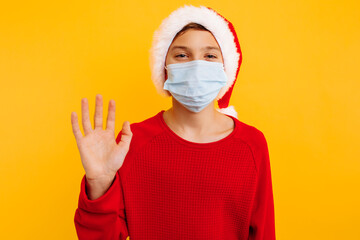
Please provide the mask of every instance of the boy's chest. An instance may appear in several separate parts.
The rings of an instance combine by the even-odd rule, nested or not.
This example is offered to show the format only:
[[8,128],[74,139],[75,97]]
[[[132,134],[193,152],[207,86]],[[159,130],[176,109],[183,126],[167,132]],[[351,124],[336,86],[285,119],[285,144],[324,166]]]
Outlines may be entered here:
[[154,194],[173,201],[178,200],[189,201],[196,198],[230,198],[234,200],[246,198],[248,194],[254,191],[256,183],[256,169],[251,150],[245,143],[239,142],[231,142],[230,144],[212,148],[199,148],[195,149],[169,141],[167,144],[149,144],[134,158],[128,166],[125,183],[127,189],[131,189],[143,197],[149,198]]

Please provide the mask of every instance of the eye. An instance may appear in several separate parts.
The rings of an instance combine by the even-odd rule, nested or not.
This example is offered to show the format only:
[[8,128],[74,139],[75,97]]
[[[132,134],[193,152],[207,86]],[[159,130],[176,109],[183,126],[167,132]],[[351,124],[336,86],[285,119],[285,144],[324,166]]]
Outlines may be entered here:
[[187,56],[184,54],[179,54],[174,57],[179,58],[183,58]]
[[208,58],[215,59],[218,57],[215,55],[211,54],[207,54],[206,57]]

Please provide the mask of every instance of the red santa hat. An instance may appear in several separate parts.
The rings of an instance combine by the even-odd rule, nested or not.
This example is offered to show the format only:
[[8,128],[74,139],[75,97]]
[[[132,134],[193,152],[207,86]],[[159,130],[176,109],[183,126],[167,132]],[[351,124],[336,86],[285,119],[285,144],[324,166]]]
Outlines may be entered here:
[[164,96],[171,96],[171,94],[163,88],[165,80],[165,61],[168,50],[176,34],[186,25],[193,22],[202,25],[212,33],[219,45],[223,56],[225,73],[226,73],[228,79],[226,84],[219,92],[216,98],[218,102],[219,107],[218,111],[237,118],[237,113],[233,106],[228,106],[230,98],[239,70],[242,60],[242,55],[239,42],[234,28],[231,22],[230,22],[211,8],[203,6],[197,7],[190,5],[185,5],[172,12],[168,17],[163,20],[159,28],[154,33],[152,46],[150,50],[150,61],[151,77],[156,89],[158,93]]

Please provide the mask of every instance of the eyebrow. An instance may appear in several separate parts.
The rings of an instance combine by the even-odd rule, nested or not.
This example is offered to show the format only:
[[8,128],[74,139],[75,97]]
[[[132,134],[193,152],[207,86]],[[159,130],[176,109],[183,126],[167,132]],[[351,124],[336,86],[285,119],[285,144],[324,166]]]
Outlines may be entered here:
[[[216,50],[220,52],[221,52],[219,48],[217,47],[211,46],[207,46],[200,49],[203,50]],[[175,46],[177,45],[174,46],[170,49],[171,51],[175,49],[178,49],[189,50],[189,48],[185,46]]]

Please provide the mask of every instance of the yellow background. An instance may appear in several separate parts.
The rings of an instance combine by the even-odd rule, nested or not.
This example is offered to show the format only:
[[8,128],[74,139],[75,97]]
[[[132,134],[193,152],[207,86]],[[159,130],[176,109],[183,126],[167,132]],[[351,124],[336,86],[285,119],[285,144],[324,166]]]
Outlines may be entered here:
[[243,61],[231,101],[239,115],[239,120],[256,127],[264,133],[268,141],[272,171],[277,239],[360,239],[360,193],[359,131],[360,105],[359,79],[360,31],[359,2],[354,0],[252,1],[215,0],[211,1],[68,1],[3,1],[0,10],[0,132],[1,140],[0,163],[0,239],[77,239],[73,219],[80,189],[80,182],[84,172],[71,128],[70,113],[75,110],[81,117],[80,99],[87,96],[93,114],[96,93],[102,94],[106,105],[110,99],[115,99],[117,106],[117,119],[116,132],[120,131],[122,121],[139,122],[171,107],[171,99],[158,95],[151,81],[148,61],[153,32],[170,12],[185,4],[210,6],[229,19],[235,26],[243,53]]

